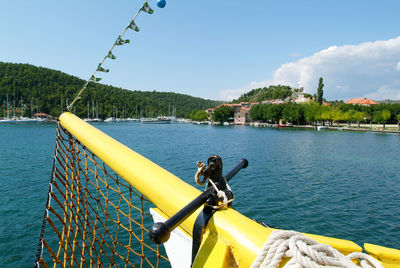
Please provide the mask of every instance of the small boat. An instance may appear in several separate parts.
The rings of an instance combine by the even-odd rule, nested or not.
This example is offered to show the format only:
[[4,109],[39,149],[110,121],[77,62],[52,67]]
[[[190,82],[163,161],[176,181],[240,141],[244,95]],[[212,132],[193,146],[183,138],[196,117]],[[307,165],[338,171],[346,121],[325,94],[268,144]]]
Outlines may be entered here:
[[144,124],[169,124],[171,123],[171,119],[169,118],[164,117],[160,116],[155,119],[141,119],[140,122]]
[[223,125],[225,126],[229,126],[231,124],[227,122],[224,122]]
[[104,121],[100,118],[94,118],[90,121],[95,122],[101,122]]
[[179,119],[181,118],[177,119],[177,123],[180,124],[189,124],[193,122],[189,119]]
[[327,126],[318,126],[317,129],[318,131],[323,130],[329,129],[329,127]]
[[110,118],[107,118],[103,121],[106,122],[114,122],[117,120],[113,117],[108,117]]

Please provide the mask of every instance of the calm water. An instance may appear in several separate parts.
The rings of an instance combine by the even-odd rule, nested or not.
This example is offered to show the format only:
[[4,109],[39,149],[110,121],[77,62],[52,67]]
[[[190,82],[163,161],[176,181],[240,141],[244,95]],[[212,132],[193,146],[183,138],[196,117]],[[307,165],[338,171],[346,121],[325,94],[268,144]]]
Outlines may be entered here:
[[[243,214],[276,227],[349,239],[359,244],[367,242],[400,249],[400,135],[385,134],[285,129],[274,129],[242,127],[220,127],[185,125],[142,125],[135,123],[97,123],[98,128],[170,171],[194,186],[195,163],[200,160],[205,162],[210,154],[218,154],[223,158],[225,174],[243,157],[249,160],[249,167],[234,177],[230,184],[235,194],[234,207]],[[30,124],[10,125],[2,124],[0,129],[0,259],[3,267],[31,267],[33,263],[48,189],[55,141],[55,124]]]

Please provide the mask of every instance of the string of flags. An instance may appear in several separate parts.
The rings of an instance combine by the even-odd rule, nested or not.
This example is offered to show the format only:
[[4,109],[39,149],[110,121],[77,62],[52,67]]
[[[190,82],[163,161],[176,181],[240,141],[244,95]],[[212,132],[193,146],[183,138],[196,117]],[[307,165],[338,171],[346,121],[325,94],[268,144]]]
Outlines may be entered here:
[[[148,3],[148,0],[146,0],[142,6],[137,12],[129,24],[124,30],[117,38],[113,45],[101,62],[98,65],[96,69],[89,79],[87,80],[82,88],[77,95],[75,99],[71,102],[67,108],[68,112],[70,109],[77,100],[80,99],[80,96],[90,82],[99,82],[102,78],[96,76],[96,72],[101,72],[108,73],[109,69],[102,68],[102,65],[107,58],[114,60],[117,58],[112,52],[115,46],[120,46],[131,43],[129,39],[122,39],[123,35],[130,29],[131,29],[139,33],[140,29],[136,24],[134,20],[135,20],[139,13],[144,12],[149,14],[153,14],[154,10],[150,6]],[[160,8],[165,6],[165,0],[164,1],[164,6],[160,6],[158,2],[157,4]],[[160,2],[160,0],[157,1]]]

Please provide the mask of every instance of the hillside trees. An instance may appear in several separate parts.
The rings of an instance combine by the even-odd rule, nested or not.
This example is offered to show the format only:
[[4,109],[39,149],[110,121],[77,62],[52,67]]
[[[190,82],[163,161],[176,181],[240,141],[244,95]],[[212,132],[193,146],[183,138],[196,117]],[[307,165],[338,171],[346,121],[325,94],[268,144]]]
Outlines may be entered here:
[[[28,116],[36,112],[43,112],[58,117],[61,112],[65,110],[67,104],[72,102],[77,93],[82,87],[85,81],[81,79],[56,70],[25,64],[17,64],[0,62],[0,105],[5,111],[7,95],[11,108],[15,102],[19,110],[23,109]],[[99,117],[104,118],[109,116],[113,116],[115,110],[121,115],[124,111],[125,117],[136,117],[140,115],[149,117],[172,114],[172,107],[176,108],[176,116],[181,117],[188,116],[191,111],[196,109],[201,110],[218,105],[222,102],[193,97],[186,95],[169,92],[145,91],[133,91],[107,85],[90,82],[80,99],[76,104],[73,109],[78,116],[83,117],[87,117],[87,103],[98,102],[99,113]]]
[[282,85],[278,85],[276,86],[272,86],[261,88],[254,89],[249,92],[243,94],[237,99],[232,101],[233,103],[248,102],[259,102],[265,100],[280,99],[284,99],[291,96],[292,94],[292,88],[288,86]]

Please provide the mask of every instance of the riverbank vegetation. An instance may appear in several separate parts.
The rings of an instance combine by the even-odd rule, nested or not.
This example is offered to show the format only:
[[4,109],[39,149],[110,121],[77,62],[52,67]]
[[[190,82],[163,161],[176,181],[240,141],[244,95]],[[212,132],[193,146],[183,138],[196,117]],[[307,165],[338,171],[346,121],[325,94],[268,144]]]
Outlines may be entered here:
[[[84,80],[59,71],[27,64],[17,64],[0,62],[0,117],[6,116],[8,107],[9,112],[17,111],[17,115],[31,116],[34,112],[44,112],[56,118],[73,99],[84,84]],[[73,109],[74,113],[81,117],[87,117],[89,105],[90,114],[98,108],[98,114],[101,119],[115,115],[129,117],[154,117],[160,115],[168,115],[175,111],[177,117],[188,117],[192,110],[201,110],[221,104],[222,102],[199,98],[171,92],[129,90],[107,85],[91,82]]]
[[382,123],[384,128],[386,123],[397,124],[400,122],[400,104],[382,104],[366,106],[362,105],[345,104],[340,102],[334,103],[332,105],[328,106],[321,105],[313,101],[303,104],[290,103],[280,104],[260,104],[251,106],[250,114],[251,120],[277,123],[282,119],[285,121],[300,125],[303,124],[308,124],[315,125],[327,123],[332,126],[339,123],[348,122],[346,123],[356,122],[359,128],[361,123]]
[[213,111],[212,118],[211,118],[213,122],[217,122],[222,123],[228,121],[233,121],[234,114],[234,110],[232,107],[228,106],[221,106],[217,108]]

